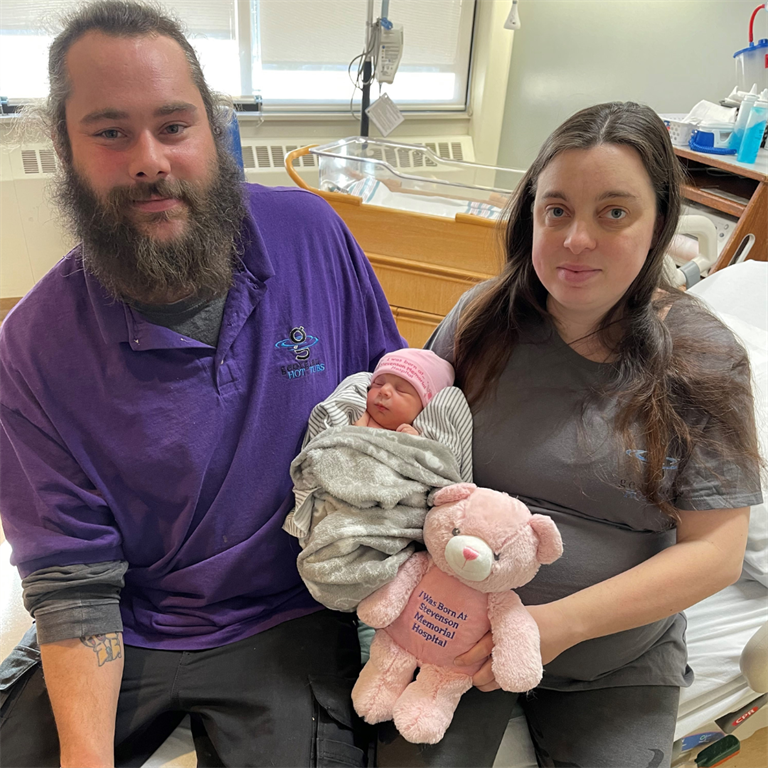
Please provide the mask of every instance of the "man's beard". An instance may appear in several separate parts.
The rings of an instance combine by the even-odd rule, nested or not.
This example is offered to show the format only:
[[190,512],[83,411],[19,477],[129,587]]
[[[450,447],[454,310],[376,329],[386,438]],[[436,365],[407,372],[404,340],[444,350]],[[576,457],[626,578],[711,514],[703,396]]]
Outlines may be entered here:
[[[211,181],[205,187],[189,182],[160,180],[154,183],[138,182],[132,185],[112,188],[105,198],[99,197],[71,165],[65,165],[54,190],[54,197],[70,228],[83,242],[82,256],[85,269],[96,277],[115,299],[151,304],[165,304],[193,295],[202,298],[211,298],[225,294],[231,285],[245,211],[242,198],[238,168],[228,154],[220,149]],[[162,212],[137,214],[138,224],[131,216],[132,201],[147,200],[154,195],[176,198],[186,205]],[[174,219],[180,215],[185,217],[185,228],[175,237],[161,241],[144,232],[143,225],[150,233],[153,223]]]

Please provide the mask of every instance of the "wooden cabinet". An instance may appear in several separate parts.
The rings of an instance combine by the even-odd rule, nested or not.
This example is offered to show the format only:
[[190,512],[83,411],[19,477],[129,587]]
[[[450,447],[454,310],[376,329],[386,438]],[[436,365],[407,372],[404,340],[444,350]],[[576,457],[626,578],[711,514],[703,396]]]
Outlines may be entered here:
[[746,258],[768,262],[768,151],[761,149],[756,164],[738,163],[733,156],[712,155],[678,147],[674,150],[688,174],[688,181],[682,189],[685,198],[717,211],[736,217],[738,221],[712,272],[730,265],[735,258],[740,260],[740,255],[750,242],[750,238],[754,238]]
[[502,265],[500,235],[495,221],[457,213],[455,219],[407,212],[370,205],[363,205],[358,197],[321,192],[345,222],[369,259],[387,297],[401,333],[411,346],[422,346],[434,329],[467,289],[498,273]]

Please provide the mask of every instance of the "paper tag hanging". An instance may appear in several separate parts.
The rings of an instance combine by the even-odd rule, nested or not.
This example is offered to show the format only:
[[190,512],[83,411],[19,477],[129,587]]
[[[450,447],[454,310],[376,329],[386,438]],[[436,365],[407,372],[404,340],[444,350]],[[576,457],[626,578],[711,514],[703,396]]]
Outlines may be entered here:
[[366,112],[371,120],[384,137],[388,136],[394,129],[404,121],[404,116],[395,104],[385,92],[372,104],[367,108]]

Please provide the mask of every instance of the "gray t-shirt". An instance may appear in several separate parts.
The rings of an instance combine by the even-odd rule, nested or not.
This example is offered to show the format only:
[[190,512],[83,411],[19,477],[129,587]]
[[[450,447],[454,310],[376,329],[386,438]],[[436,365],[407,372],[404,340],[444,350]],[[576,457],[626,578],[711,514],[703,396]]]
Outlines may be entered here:
[[134,308],[149,322],[169,328],[180,334],[185,335],[214,347],[217,345],[227,295],[210,299],[201,299],[197,297],[188,298],[168,305],[147,305],[136,302],[133,303]]
[[[628,462],[643,461],[643,450],[620,447],[612,426],[616,402],[605,398],[597,402],[586,397],[612,370],[612,366],[587,360],[569,347],[551,327],[542,325],[526,332],[500,377],[495,397],[474,411],[473,459],[476,484],[516,495],[535,512],[550,515],[564,538],[564,555],[555,563],[542,567],[533,581],[516,591],[526,605],[551,602],[626,571],[675,543],[674,522],[636,491]],[[693,676],[686,664],[684,615],[678,614],[649,625],[581,643],[564,652],[546,666],[542,687],[557,690],[573,690],[632,685],[690,685]],[[718,463],[703,470],[695,460],[680,471],[671,458],[665,467],[669,492],[675,480],[674,505],[680,509],[738,508],[761,502],[758,473]],[[453,340],[462,300],[427,342],[427,346],[453,363]],[[666,322],[673,322],[674,306]]]

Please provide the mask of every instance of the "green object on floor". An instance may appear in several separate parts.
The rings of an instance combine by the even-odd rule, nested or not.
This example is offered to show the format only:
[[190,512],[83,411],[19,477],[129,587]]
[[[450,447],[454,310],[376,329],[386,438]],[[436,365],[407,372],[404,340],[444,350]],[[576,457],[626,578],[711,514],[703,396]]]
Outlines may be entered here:
[[707,747],[697,755],[695,761],[698,768],[713,768],[739,752],[741,746],[738,738],[732,735],[728,735]]

